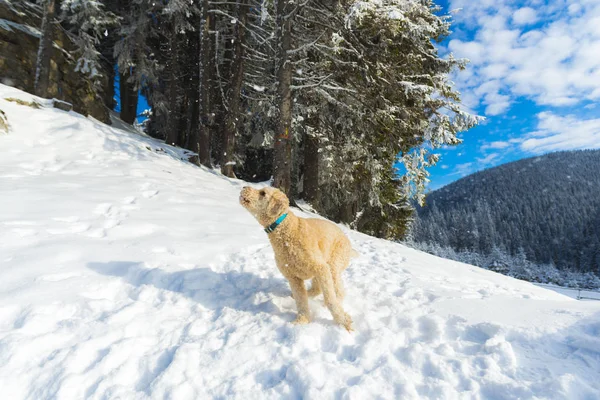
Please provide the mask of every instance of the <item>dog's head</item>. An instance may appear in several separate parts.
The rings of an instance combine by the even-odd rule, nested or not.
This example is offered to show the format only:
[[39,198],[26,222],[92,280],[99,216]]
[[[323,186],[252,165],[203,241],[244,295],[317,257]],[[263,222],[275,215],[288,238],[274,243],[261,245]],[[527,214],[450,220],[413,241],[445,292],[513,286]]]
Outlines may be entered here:
[[289,201],[286,195],[278,189],[270,187],[266,187],[259,190],[249,187],[245,187],[241,190],[239,198],[240,204],[250,212],[263,226],[267,226],[272,223],[289,208]]

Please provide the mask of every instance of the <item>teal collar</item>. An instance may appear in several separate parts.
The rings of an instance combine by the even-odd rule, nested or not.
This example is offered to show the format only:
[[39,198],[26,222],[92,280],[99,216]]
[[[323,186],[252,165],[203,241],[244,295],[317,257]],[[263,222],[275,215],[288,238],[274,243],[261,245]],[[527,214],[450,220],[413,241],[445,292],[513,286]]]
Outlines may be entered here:
[[284,221],[288,214],[286,213],[282,215],[277,219],[277,220],[265,228],[264,229],[265,232],[267,233],[271,233]]

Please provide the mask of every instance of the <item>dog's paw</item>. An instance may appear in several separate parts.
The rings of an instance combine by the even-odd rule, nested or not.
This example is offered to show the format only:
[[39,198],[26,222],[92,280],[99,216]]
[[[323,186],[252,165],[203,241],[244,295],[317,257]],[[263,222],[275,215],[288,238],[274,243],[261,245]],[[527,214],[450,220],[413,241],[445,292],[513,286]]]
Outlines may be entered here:
[[292,324],[297,325],[302,325],[307,324],[311,321],[310,320],[306,315],[298,315],[298,316],[292,323]]
[[346,313],[344,313],[344,317],[343,320],[339,321],[336,321],[337,323],[341,325],[349,332],[353,332],[354,330],[352,324],[353,322],[351,316]]

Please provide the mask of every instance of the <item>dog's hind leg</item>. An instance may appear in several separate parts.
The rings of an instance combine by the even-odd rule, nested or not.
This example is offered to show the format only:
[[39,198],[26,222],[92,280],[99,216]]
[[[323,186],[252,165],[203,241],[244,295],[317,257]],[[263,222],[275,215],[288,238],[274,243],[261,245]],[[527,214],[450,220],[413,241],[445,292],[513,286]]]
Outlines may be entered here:
[[344,284],[342,278],[341,274],[348,266],[350,262],[350,258],[349,253],[347,249],[343,249],[334,254],[330,262],[332,276],[335,289],[336,295],[339,301],[342,302],[345,296]]
[[315,297],[321,294],[321,289],[319,285],[318,280],[315,278],[314,277],[311,281],[311,287],[308,291],[308,296],[311,297]]
[[348,331],[352,331],[352,319],[343,309],[341,303],[337,297],[334,282],[332,276],[332,272],[326,264],[321,270],[323,272],[316,276],[323,293],[326,306],[330,311],[335,322],[345,327]]
[[292,292],[293,297],[295,300],[297,307],[298,314],[297,318],[292,322],[295,324],[305,324],[310,322],[310,312],[308,304],[308,298],[307,293],[303,279],[292,277],[294,278],[288,278]]

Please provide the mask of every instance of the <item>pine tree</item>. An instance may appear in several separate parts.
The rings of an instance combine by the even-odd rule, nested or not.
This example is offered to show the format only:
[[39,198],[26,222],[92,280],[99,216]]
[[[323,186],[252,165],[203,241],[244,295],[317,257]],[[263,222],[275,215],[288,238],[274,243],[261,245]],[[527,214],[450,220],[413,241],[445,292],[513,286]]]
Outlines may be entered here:
[[[457,133],[474,125],[478,119],[462,111],[457,94],[452,89],[447,77],[451,70],[464,67],[464,61],[440,58],[431,40],[441,40],[448,32],[449,22],[444,18],[435,16],[431,1],[423,3],[401,0],[375,5],[371,3],[333,4],[318,10],[325,17],[323,22],[313,15],[298,14],[298,19],[308,22],[308,27],[319,26],[320,31],[293,51],[305,61],[296,61],[294,67],[302,71],[301,84],[292,87],[302,91],[295,106],[301,123],[317,133],[321,147],[316,151],[320,153],[319,175],[325,195],[315,207],[336,219],[349,223],[367,232],[382,235],[386,232],[393,237],[401,237],[412,214],[408,199],[415,195],[421,202],[427,175],[426,169],[437,161],[437,156],[427,154],[426,148],[458,143]],[[311,106],[323,111],[318,119],[310,116]],[[399,161],[404,163],[403,172],[396,167]],[[449,115],[444,109],[453,111]]]
[[113,27],[118,22],[119,18],[104,6],[101,2],[93,0],[62,0],[60,4],[61,6],[61,20],[68,25],[71,36],[78,47],[78,51],[75,71],[80,72],[88,76],[92,80],[101,74],[100,55],[99,47],[102,36],[108,36],[108,29]]

